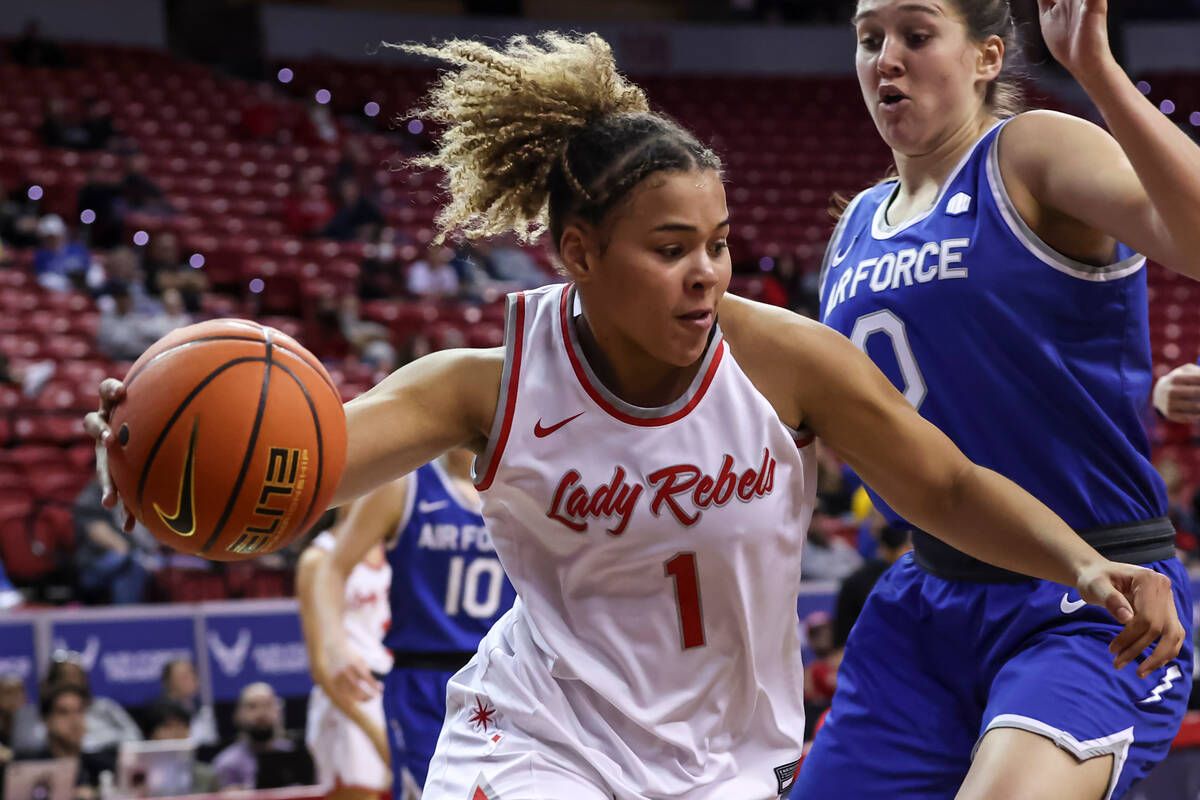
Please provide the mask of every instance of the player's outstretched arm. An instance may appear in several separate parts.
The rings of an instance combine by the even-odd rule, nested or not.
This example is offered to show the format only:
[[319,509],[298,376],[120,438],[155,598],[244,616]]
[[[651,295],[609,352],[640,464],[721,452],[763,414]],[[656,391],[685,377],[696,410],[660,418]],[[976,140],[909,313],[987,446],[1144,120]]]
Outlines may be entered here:
[[386,764],[390,762],[385,732],[364,714],[357,701],[378,692],[378,685],[367,666],[349,645],[343,624],[345,588],[349,574],[374,546],[383,543],[394,528],[405,499],[406,478],[383,486],[352,504],[334,528],[335,546],[331,551],[311,546],[304,551],[297,566],[296,582],[301,620],[313,678],[339,710],[366,733]]
[[1102,114],[1111,133],[1081,119],[1051,112],[1037,112],[1020,116],[1005,130],[1001,142],[1001,165],[1007,182],[1018,181],[1045,212],[1063,219],[1074,219],[1093,230],[1122,241],[1172,270],[1200,280],[1200,148],[1134,86],[1112,54],[1107,37],[1107,4],[1104,0],[1039,0],[1041,27],[1049,50],[1085,89]]
[[722,322],[737,359],[788,424],[804,423],[833,448],[904,518],[967,554],[1006,569],[1076,587],[1084,599],[1107,608],[1126,629],[1112,643],[1118,667],[1125,666],[1156,640],[1160,644],[1138,669],[1146,676],[1177,655],[1184,637],[1168,578],[1149,569],[1107,561],[1042,503],[1003,476],[970,462],[946,435],[922,418],[865,355],[834,330],[784,311],[729,297],[722,304]]
[[1200,422],[1200,364],[1185,364],[1173,370],[1158,380],[1153,388],[1153,401],[1156,409],[1169,420],[1176,422]]

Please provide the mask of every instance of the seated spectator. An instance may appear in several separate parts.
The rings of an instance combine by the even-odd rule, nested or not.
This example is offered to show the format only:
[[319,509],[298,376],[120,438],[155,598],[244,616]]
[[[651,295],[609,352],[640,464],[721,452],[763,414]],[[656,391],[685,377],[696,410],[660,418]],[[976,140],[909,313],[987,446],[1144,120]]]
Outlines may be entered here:
[[181,257],[176,234],[163,230],[152,237],[145,251],[142,261],[142,272],[144,276],[146,290],[150,295],[161,298],[164,292],[171,289],[179,291],[188,312],[197,313],[201,310],[203,295],[207,288],[207,278],[202,271],[191,268]]
[[481,258],[490,277],[495,280],[507,284],[515,289],[528,288],[535,288],[549,282],[550,278],[537,264],[527,251],[519,246],[514,233],[493,239],[476,241],[473,246]]
[[103,312],[110,312],[114,310],[116,301],[109,292],[124,289],[128,290],[135,314],[147,316],[158,313],[161,309],[161,303],[150,295],[145,286],[146,281],[141,268],[137,253],[130,246],[119,246],[109,252],[105,264],[106,283],[97,291],[97,301],[99,309]]
[[37,396],[57,370],[56,362],[51,359],[19,365],[12,365],[5,353],[0,352],[0,385],[6,385],[18,388],[25,397],[32,398]]
[[390,340],[390,330],[385,326],[376,322],[362,319],[360,315],[360,302],[356,296],[348,294],[341,298],[339,316],[342,335],[346,339],[355,355],[377,373],[389,374],[399,366],[397,352]]
[[16,186],[10,191],[0,186],[0,239],[14,247],[30,247],[38,244],[37,227],[41,215],[41,200],[33,200],[28,195],[28,184],[21,186]]
[[841,580],[860,566],[862,558],[854,547],[838,534],[838,521],[818,508],[813,515],[808,535],[804,544],[802,558],[802,581],[828,581]]
[[114,770],[116,753],[110,748],[107,752],[87,751],[83,746],[92,700],[86,689],[70,682],[48,685],[41,694],[39,706],[45,733],[45,742],[39,749],[17,753],[17,759],[40,760],[59,758],[70,758],[79,761],[79,770],[77,775],[75,800],[94,800],[98,794],[101,772]]
[[158,545],[152,534],[138,522],[130,533],[123,531],[118,509],[105,508],[100,501],[102,493],[98,480],[93,478],[84,488],[76,500],[73,508],[76,538],[74,560],[82,597],[87,602],[126,604],[144,602],[150,569],[154,566]]
[[[189,739],[189,712],[180,704],[171,700],[161,699],[151,705],[146,711],[147,729],[147,740],[157,741]],[[194,761],[192,767],[191,785],[187,791],[192,794],[202,794],[216,792],[218,788],[215,771],[212,766],[199,761]]]
[[50,214],[41,218],[37,227],[40,244],[34,255],[34,268],[39,284],[45,288],[56,291],[68,291],[75,288],[84,288],[88,281],[88,273],[92,264],[91,255],[81,243],[69,241],[67,227],[59,215]]
[[89,96],[84,99],[80,123],[86,134],[86,149],[101,150],[107,149],[116,133],[116,129],[113,120],[111,108],[106,102],[95,96]]
[[90,134],[80,118],[71,109],[69,105],[63,98],[51,97],[45,101],[42,121],[39,131],[43,144],[48,147],[81,150],[90,149]]
[[[219,789],[244,788],[271,788],[288,785],[309,785],[313,779],[313,767],[305,745],[285,735],[282,725],[282,702],[270,685],[262,682],[247,685],[240,694],[234,716],[234,725],[238,732],[238,739],[219,753],[213,761]],[[260,757],[283,753],[294,756],[289,766],[299,766],[297,770],[283,768],[282,760],[270,759],[277,768],[270,774],[264,771],[260,775]],[[303,768],[307,760],[307,771]]]
[[121,188],[114,173],[97,164],[88,171],[86,181],[80,189],[77,198],[77,208],[80,213],[89,210],[96,216],[87,229],[90,243],[96,248],[110,248],[120,244],[123,236],[123,212],[120,204]]
[[120,182],[120,196],[124,209],[141,213],[158,214],[167,214],[173,211],[162,190],[148,175],[148,160],[144,154],[134,153],[128,156],[125,163],[124,175]]
[[82,748],[86,754],[112,750],[123,741],[140,741],[142,737],[141,730],[127,711],[118,703],[110,698],[94,696],[91,691],[89,678],[76,653],[60,650],[52,654],[51,661],[42,685],[41,693],[43,697],[54,688],[61,685],[69,685],[80,689],[90,700],[87,706]]
[[456,297],[459,293],[459,279],[457,271],[451,262],[453,251],[446,246],[436,246],[430,248],[425,259],[416,261],[408,267],[406,279],[406,289],[410,294],[423,299],[434,299]]
[[146,316],[140,323],[146,338],[152,341],[156,341],[172,331],[185,326],[192,324],[193,319],[184,306],[183,296],[177,288],[168,288],[162,292],[162,300],[160,308],[155,312]]
[[340,128],[328,104],[321,104],[312,99],[308,104],[297,128],[297,141],[311,146],[335,145],[340,141],[341,135]]
[[[20,741],[30,741],[36,721],[36,710],[29,706],[24,682],[19,675],[2,675],[0,679],[0,765],[10,760]],[[21,731],[22,726],[28,730]]]
[[62,49],[57,44],[42,37],[39,20],[31,19],[25,25],[20,35],[10,46],[11,57],[14,62],[23,66],[30,67],[58,68],[66,65],[66,59]]
[[371,238],[372,228],[383,223],[383,216],[376,204],[364,194],[359,183],[353,179],[344,179],[339,181],[336,188],[334,213],[324,231],[325,236],[342,241],[367,241]]
[[164,664],[161,680],[162,690],[160,701],[174,704],[183,709],[188,716],[188,729],[184,736],[174,738],[189,738],[197,745],[216,744],[218,737],[214,714],[212,707],[201,703],[198,678],[192,661],[187,659],[176,659]]
[[296,173],[290,193],[283,203],[283,216],[287,230],[293,235],[303,237],[311,237],[319,235],[331,221],[334,210],[324,187],[312,179],[307,169],[298,169]]
[[120,281],[109,281],[103,292],[113,301],[110,307],[102,308],[97,333],[97,346],[101,353],[114,360],[135,360],[158,338],[147,323],[151,316],[136,311],[130,286]]

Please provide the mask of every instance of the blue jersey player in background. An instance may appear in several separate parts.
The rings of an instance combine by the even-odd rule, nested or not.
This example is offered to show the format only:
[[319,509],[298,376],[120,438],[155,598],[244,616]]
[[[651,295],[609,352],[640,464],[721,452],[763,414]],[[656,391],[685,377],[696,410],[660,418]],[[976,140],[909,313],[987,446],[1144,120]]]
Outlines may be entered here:
[[[479,511],[480,501],[470,477],[474,454],[458,448],[400,480],[381,487],[350,505],[325,575],[316,579],[318,596],[329,602],[340,596],[342,589],[328,580],[341,581],[373,545],[384,543],[393,574],[390,594],[392,622],[383,642],[394,655],[394,668],[366,690],[382,692],[393,768],[393,795],[397,800],[418,797],[445,717],[446,681],[473,656],[481,638],[514,603],[515,591],[505,575]],[[336,632],[325,637],[326,661],[331,673],[343,669],[345,660],[355,658]]]
[[[1185,569],[1174,555],[1164,487],[1151,465],[1142,419],[1152,386],[1144,255],[1191,278],[1200,274],[1200,150],[1141,95],[1117,64],[1108,46],[1104,0],[1039,0],[1041,29],[1049,51],[1087,90],[1113,133],[1066,115],[1044,112],[1018,114],[1004,66],[1016,29],[1006,0],[859,0],[854,18],[857,75],[869,112],[894,157],[897,176],[860,194],[846,208],[824,257],[821,318],[865,350],[920,413],[947,433],[969,458],[1010,478],[1044,502],[1109,558],[1145,565],[1165,576],[1159,590],[1173,592],[1189,640],[1177,658],[1150,673],[1141,658],[1151,638],[1121,629],[1103,608],[1088,606],[1070,588],[994,570],[914,530],[914,550],[881,578],[849,638],[829,716],[804,763],[793,798],[1094,800],[1120,797],[1166,753],[1183,717],[1192,677],[1191,602]],[[884,507],[893,525],[907,524]]]

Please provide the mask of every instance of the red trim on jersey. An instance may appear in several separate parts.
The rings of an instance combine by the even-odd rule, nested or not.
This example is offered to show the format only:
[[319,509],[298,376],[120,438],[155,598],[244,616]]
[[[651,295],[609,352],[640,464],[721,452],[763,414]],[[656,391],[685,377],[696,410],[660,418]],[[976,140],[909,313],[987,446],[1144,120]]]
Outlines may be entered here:
[[493,482],[500,460],[510,434],[517,396],[518,382],[522,359],[524,337],[525,299],[524,293],[517,293],[516,298],[513,327],[514,337],[509,375],[509,380],[505,402],[503,423],[485,475],[476,485],[477,491],[486,491]]
[[571,343],[568,319],[568,299],[571,293],[569,284],[562,289],[560,304],[560,320],[565,349],[574,372],[581,385],[594,402],[609,415],[620,421],[630,425],[646,427],[656,427],[676,422],[689,414],[704,396],[714,378],[725,351],[724,339],[718,341],[707,371],[699,387],[686,405],[673,413],[662,417],[638,417],[627,414],[612,405],[590,381]]

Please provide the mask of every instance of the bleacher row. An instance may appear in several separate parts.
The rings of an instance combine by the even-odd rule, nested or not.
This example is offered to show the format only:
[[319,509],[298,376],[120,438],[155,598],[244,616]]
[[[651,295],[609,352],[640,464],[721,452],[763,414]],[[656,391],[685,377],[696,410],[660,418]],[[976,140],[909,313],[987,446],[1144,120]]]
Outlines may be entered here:
[[[323,349],[314,315],[319,301],[354,291],[368,244],[294,238],[285,233],[280,209],[297,169],[310,169],[322,184],[343,153],[340,146],[253,141],[242,138],[240,108],[270,102],[284,115],[299,115],[315,88],[330,89],[336,110],[357,114],[368,99],[382,104],[382,121],[415,104],[432,73],[379,64],[356,65],[318,60],[292,66],[296,79],[282,90],[228,78],[161,53],[111,46],[76,45],[69,48],[77,69],[51,70],[0,64],[0,182],[9,187],[33,182],[43,188],[43,208],[78,221],[77,194],[91,168],[116,169],[119,157],[107,152],[83,153],[42,147],[37,134],[45,101],[53,95],[74,103],[93,95],[112,103],[115,124],[149,157],[149,176],[162,187],[177,214],[127,217],[125,233],[175,231],[185,254],[200,253],[214,294],[206,297],[205,313],[212,316],[252,315],[297,337],[320,354]],[[713,145],[727,161],[735,252],[751,258],[793,256],[803,269],[815,269],[831,226],[827,211],[830,194],[865,186],[883,174],[888,161],[851,78],[685,78],[643,80],[652,100]],[[53,379],[33,400],[0,386],[0,556],[16,582],[31,584],[56,571],[73,545],[68,505],[89,477],[92,452],[81,428],[81,414],[95,405],[95,387],[102,376],[123,374],[128,365],[107,361],[95,351],[96,308],[89,296],[45,291],[33,282],[30,251],[16,251],[14,269],[0,269],[0,349],[17,365],[50,358],[58,365]],[[344,136],[359,142],[375,161],[378,196],[388,222],[412,243],[400,255],[411,262],[432,236],[436,176],[384,166],[397,156],[398,141],[384,130],[345,128]],[[425,304],[397,299],[364,302],[363,318],[384,323],[398,346],[421,332],[435,349],[455,340],[490,347],[502,342],[502,305]],[[1151,268],[1152,343],[1158,373],[1200,354],[1200,293],[1196,285],[1157,268]],[[289,578],[251,570],[249,576],[182,570],[159,582],[167,599],[193,600],[283,592]],[[1200,480],[1200,449],[1191,445],[1192,430],[1164,425],[1159,433],[1163,449]],[[347,399],[367,388],[373,376],[352,363],[330,366]],[[1195,76],[1155,76],[1155,90],[1183,92]],[[261,294],[247,290],[252,277],[264,281]]]

